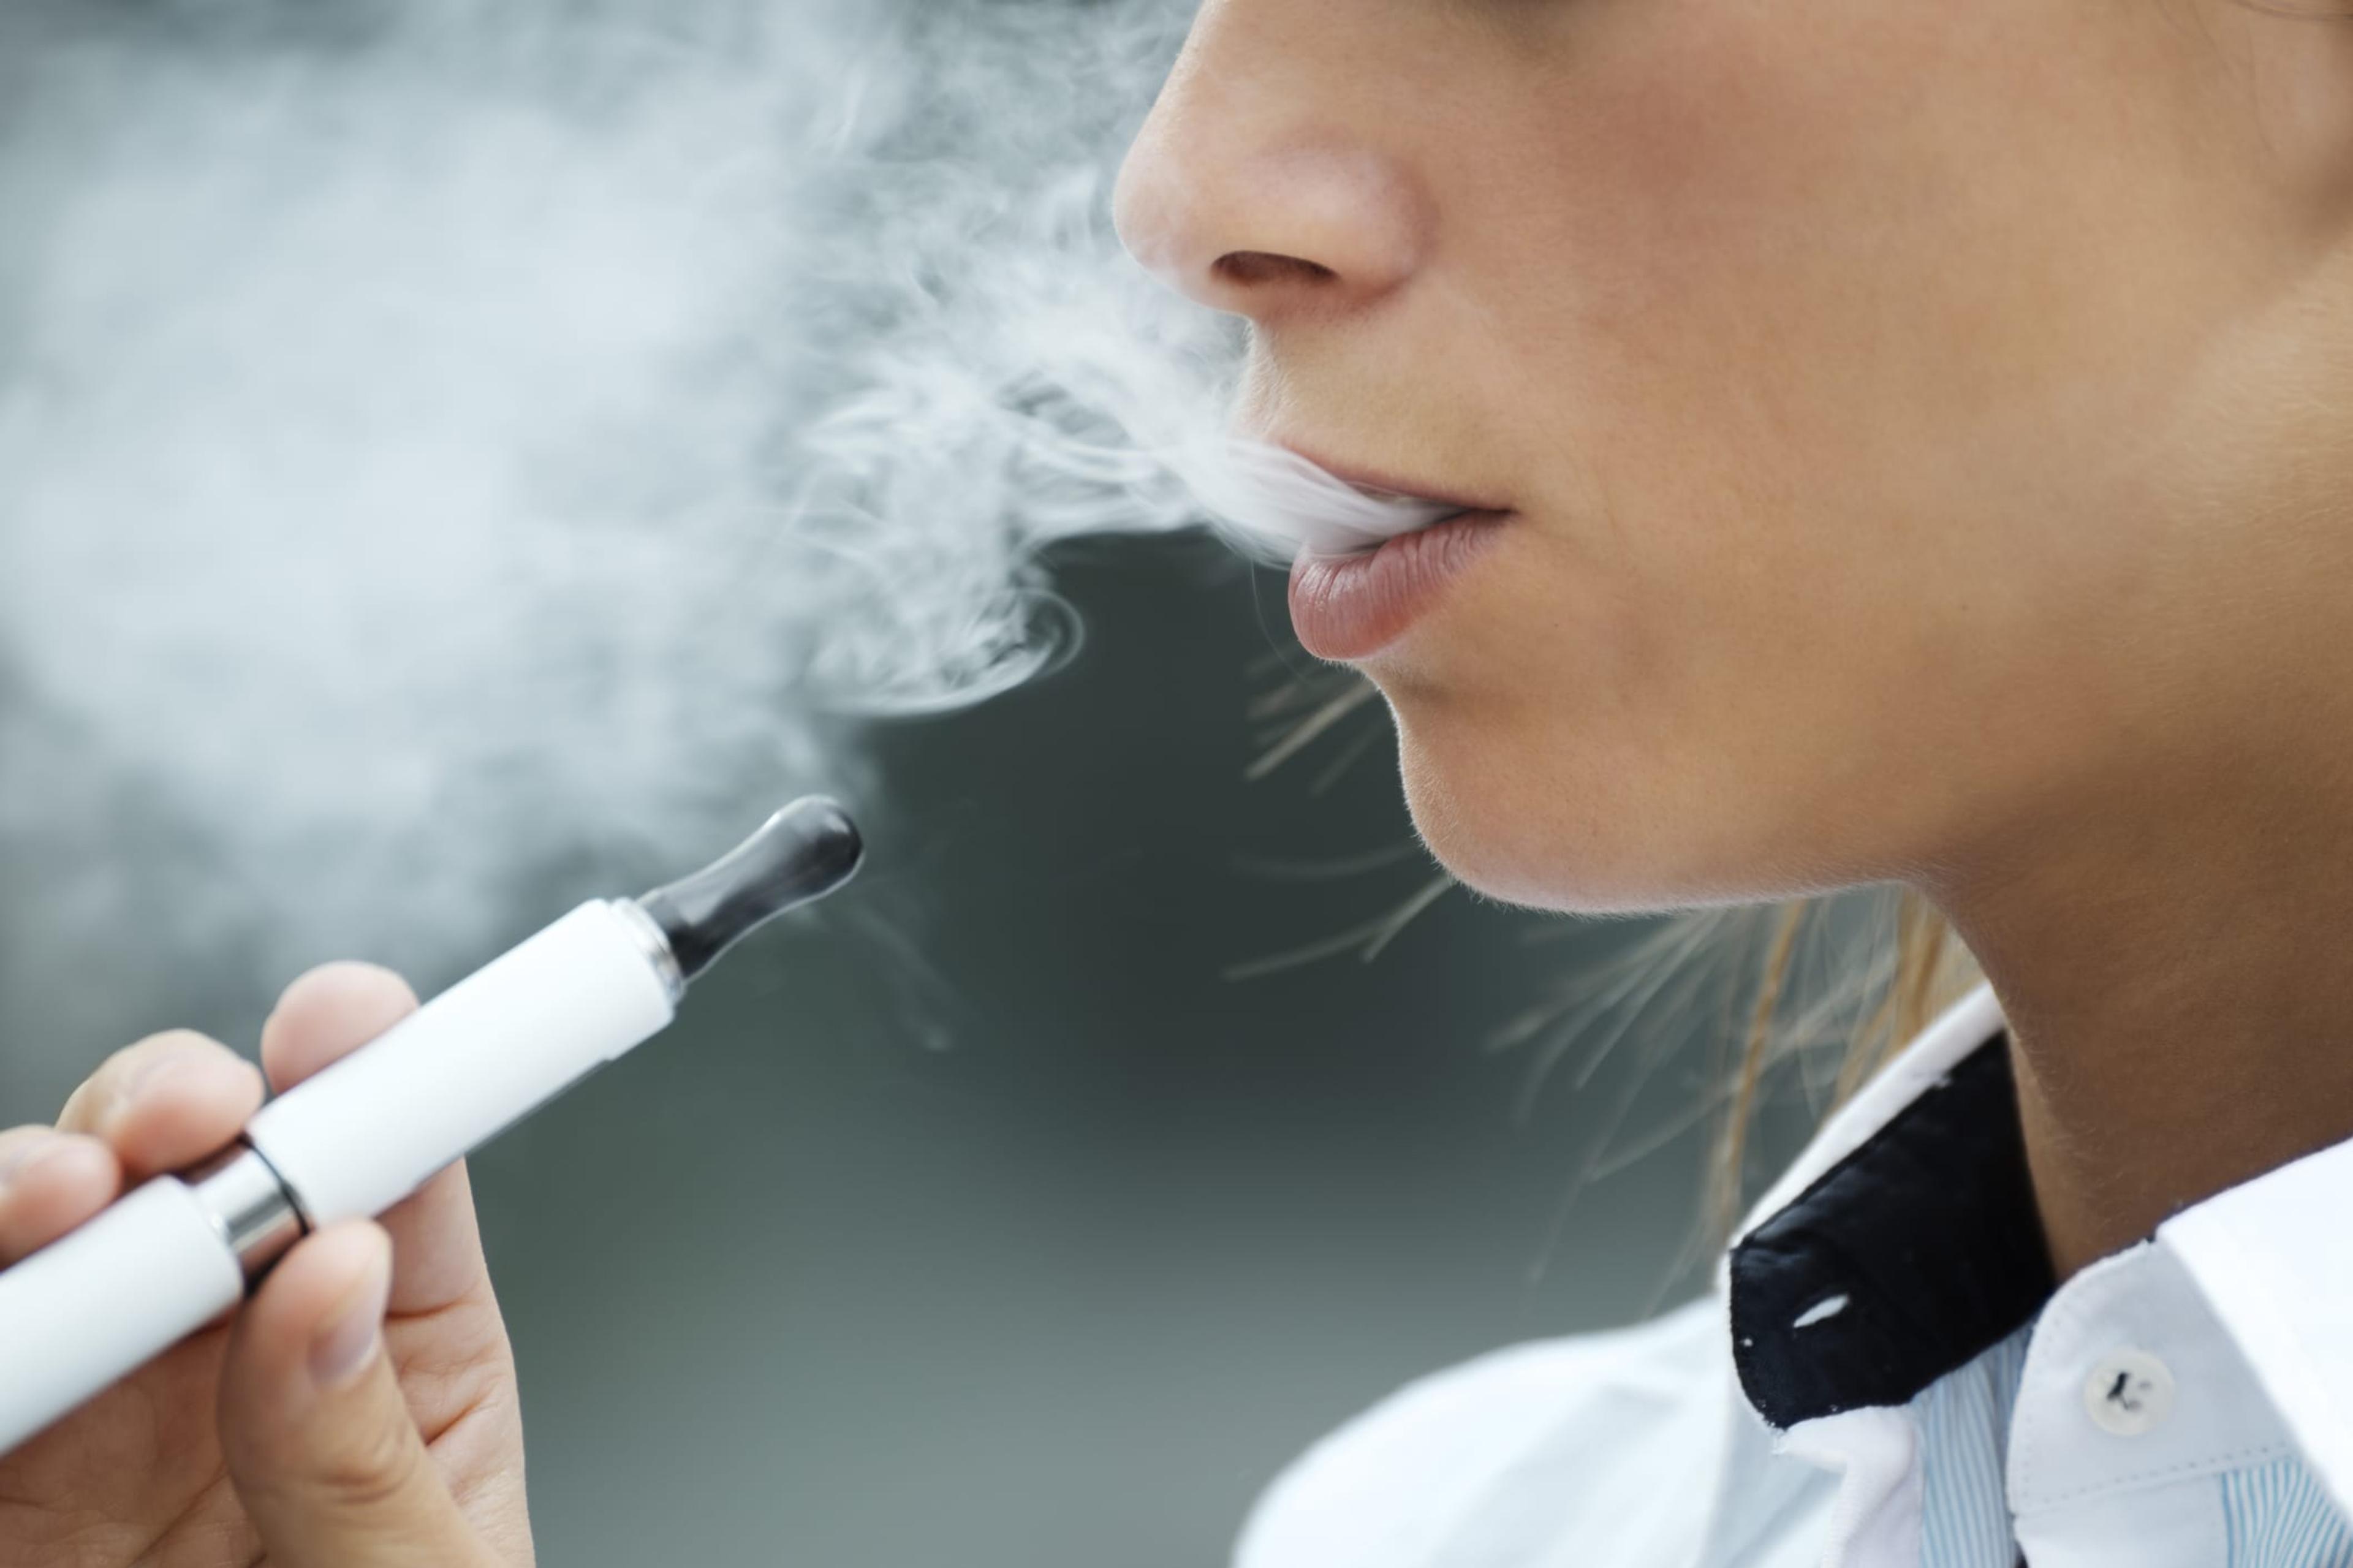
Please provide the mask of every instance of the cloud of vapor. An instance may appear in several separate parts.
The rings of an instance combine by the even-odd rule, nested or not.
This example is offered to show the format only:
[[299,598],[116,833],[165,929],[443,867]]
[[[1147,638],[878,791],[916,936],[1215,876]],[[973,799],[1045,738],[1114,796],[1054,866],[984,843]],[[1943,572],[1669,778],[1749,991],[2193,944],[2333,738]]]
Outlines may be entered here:
[[442,972],[511,926],[514,892],[586,863],[666,868],[797,788],[860,786],[859,720],[975,700],[1034,673],[1065,637],[1036,554],[1072,533],[1181,527],[1201,510],[1166,458],[1213,429],[1236,346],[1230,329],[1161,292],[1121,257],[1106,216],[1110,175],[1180,37],[1189,6],[1166,0],[232,0],[137,6],[29,0],[0,15],[0,874],[9,880],[0,971],[77,963],[171,912],[174,932],[269,972],[350,950]]

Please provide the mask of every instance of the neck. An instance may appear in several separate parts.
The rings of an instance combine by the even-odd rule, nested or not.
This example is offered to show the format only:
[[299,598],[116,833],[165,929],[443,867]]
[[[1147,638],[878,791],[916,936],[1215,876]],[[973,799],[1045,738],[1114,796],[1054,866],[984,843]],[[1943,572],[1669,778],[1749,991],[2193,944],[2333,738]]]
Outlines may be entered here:
[[2345,950],[2353,924],[2353,789],[2340,763],[2304,779],[2276,754],[2247,759],[2235,777],[2184,792],[2179,810],[2161,811],[2148,790],[2126,798],[2131,808],[2087,814],[2063,834],[2039,834],[2033,854],[1988,860],[1929,890],[1978,959],[2009,1018],[2030,1165],[2053,1259],[2062,1278],[2148,1235],[2172,1213],[2310,1152],[2353,1136],[2353,969]]

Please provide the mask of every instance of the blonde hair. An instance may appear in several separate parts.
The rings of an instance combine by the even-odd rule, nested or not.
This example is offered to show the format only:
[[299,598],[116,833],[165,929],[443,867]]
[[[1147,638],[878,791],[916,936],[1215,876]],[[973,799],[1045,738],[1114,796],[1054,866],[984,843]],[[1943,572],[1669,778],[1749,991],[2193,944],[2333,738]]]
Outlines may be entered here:
[[[1834,976],[1824,995],[1812,999],[1812,1011],[1849,1016],[1830,1102],[1831,1110],[1848,1100],[1947,1005],[1981,978],[1974,958],[1944,917],[1920,894],[1907,888],[1895,894],[1892,917],[1848,956],[1845,973]],[[1726,1110],[1711,1151],[1707,1191],[1711,1234],[1722,1240],[1736,1226],[1747,1198],[1750,1139],[1766,1079],[1777,1063],[1820,1047],[1819,1024],[1788,1005],[1797,958],[1806,937],[1827,921],[1838,899],[1811,899],[1781,905],[1770,926],[1726,1095]]]

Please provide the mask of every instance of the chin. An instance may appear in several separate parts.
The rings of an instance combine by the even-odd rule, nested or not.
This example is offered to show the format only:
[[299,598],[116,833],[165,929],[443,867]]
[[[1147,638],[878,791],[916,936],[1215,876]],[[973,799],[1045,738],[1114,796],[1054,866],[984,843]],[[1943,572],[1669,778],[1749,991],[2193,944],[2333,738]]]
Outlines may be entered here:
[[1777,876],[1743,874],[1761,868],[1729,864],[1704,826],[1677,819],[1673,811],[1660,809],[1663,791],[1627,789],[1623,781],[1578,775],[1577,769],[1514,764],[1490,746],[1435,747],[1400,718],[1399,763],[1414,827],[1433,856],[1460,881],[1480,894],[1507,904],[1548,911],[1599,916],[1632,915],[1787,896]]
[[1439,757],[1401,727],[1399,763],[1406,797],[1416,831],[1431,854],[1461,882],[1483,896],[1512,905],[1555,911],[1621,912],[1630,889],[1619,886],[1614,899],[1604,889],[1623,880],[1604,871],[1612,857],[1592,840],[1598,824],[1535,820],[1525,789],[1514,787],[1485,758]]

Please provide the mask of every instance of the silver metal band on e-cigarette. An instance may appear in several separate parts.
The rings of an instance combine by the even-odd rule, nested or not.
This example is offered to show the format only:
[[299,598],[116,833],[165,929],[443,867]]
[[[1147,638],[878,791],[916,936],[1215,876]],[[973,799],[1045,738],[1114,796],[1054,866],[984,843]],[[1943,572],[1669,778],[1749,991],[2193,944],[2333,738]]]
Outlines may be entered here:
[[181,1176],[242,1270],[249,1286],[257,1282],[310,1228],[295,1195],[264,1155],[241,1140],[217,1156]]
[[661,926],[636,900],[612,900],[610,903],[642,945],[647,961],[659,977],[674,1006],[683,998],[689,981]]

